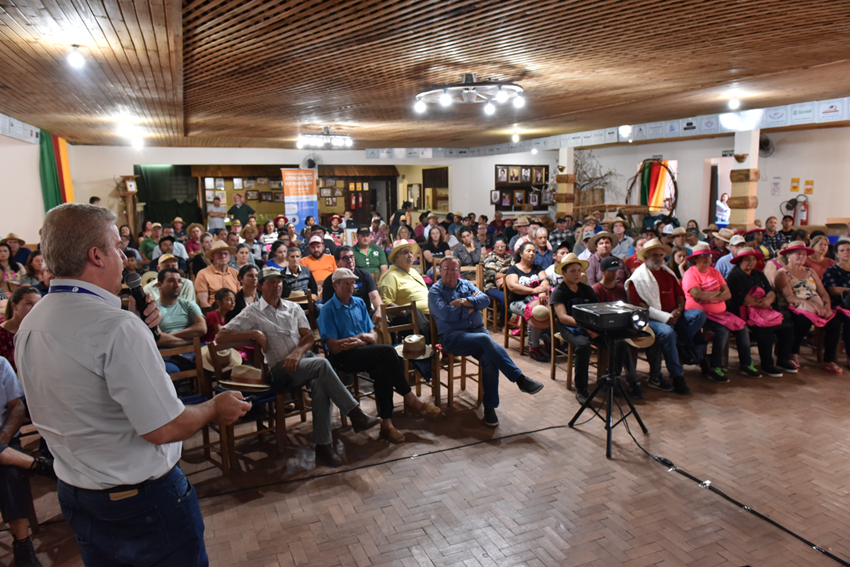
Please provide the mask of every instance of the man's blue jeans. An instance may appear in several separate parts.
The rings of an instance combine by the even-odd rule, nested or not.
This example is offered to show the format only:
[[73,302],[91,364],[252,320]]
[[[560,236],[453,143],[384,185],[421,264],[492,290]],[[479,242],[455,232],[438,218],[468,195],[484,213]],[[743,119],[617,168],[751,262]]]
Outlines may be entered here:
[[683,346],[698,362],[701,357],[694,344],[694,338],[700,331],[706,320],[706,312],[694,309],[685,311],[674,326],[654,320],[650,320],[649,324],[656,336],[656,340],[660,345],[670,377],[683,377],[683,367],[679,359],[677,347],[677,342],[681,342]]
[[204,525],[195,491],[179,468],[176,467],[162,478],[129,487],[121,487],[109,492],[85,490],[58,481],[58,496],[61,508],[66,520],[74,532],[83,562],[88,567],[122,567],[126,566],[167,567],[201,567],[209,564],[204,542]]
[[483,379],[483,406],[488,409],[496,409],[499,405],[498,381],[500,370],[513,383],[522,375],[521,370],[515,365],[503,347],[495,342],[483,326],[473,329],[447,332],[441,336],[440,343],[445,351],[462,356],[472,356],[481,364]]
[[722,324],[709,320],[705,324],[706,329],[714,333],[711,357],[709,362],[710,368],[722,368],[723,354],[727,344],[730,333],[734,333],[736,340],[736,345],[739,356],[739,360],[741,368],[747,367],[753,364],[750,347],[749,329],[745,326],[740,331],[732,331]]

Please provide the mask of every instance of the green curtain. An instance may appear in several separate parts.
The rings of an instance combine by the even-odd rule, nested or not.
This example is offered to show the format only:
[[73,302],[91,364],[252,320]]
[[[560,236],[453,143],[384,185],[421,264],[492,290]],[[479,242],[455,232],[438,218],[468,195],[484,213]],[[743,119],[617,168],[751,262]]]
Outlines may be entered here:
[[191,176],[191,166],[162,165],[135,165],[134,174],[139,176],[136,181],[138,190],[137,197],[138,201],[145,203],[144,213],[145,219],[155,222],[170,223],[173,218],[180,216],[187,225],[194,222],[203,222],[202,214],[197,202],[197,179]]
[[39,170],[44,207],[45,213],[58,205],[62,204],[62,195],[53,143],[52,136],[48,131],[40,130],[39,153]]

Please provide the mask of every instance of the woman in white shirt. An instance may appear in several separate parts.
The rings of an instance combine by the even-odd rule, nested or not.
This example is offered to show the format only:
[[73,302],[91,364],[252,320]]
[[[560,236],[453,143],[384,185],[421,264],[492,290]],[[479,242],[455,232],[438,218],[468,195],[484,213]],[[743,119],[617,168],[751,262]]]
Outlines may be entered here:
[[723,228],[729,225],[731,208],[729,207],[727,203],[729,196],[727,193],[723,193],[718,201],[716,201],[716,224],[719,228]]

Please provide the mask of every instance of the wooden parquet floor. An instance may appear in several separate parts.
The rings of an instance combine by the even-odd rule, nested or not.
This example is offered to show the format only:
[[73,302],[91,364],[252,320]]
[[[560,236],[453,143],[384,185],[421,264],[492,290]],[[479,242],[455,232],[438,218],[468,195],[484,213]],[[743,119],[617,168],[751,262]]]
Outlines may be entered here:
[[[355,435],[350,428],[338,430],[337,445],[350,463],[346,470],[315,469],[310,442],[310,422],[289,421],[290,444],[279,454],[273,440],[243,444],[239,471],[227,480],[205,462],[182,463],[200,495],[211,565],[225,567],[318,566],[629,566],[830,566],[838,563],[645,456],[621,425],[615,430],[613,459],[605,459],[605,425],[597,419],[571,430],[565,427],[579,407],[560,370],[556,383],[548,380],[548,366],[516,356],[524,372],[544,382],[546,388],[536,396],[524,395],[503,378],[498,429],[484,428],[467,392],[436,422],[396,414],[396,426],[407,434],[407,443],[393,446],[377,440],[377,430]],[[693,395],[686,397],[646,389],[647,399],[636,404],[650,432],[645,437],[630,417],[631,430],[648,452],[661,456],[846,560],[850,560],[850,489],[848,432],[850,423],[844,387],[850,373],[839,379],[820,371],[805,351],[803,357],[814,369],[780,378],[747,379],[732,371],[730,385],[709,383],[691,366],[687,373]],[[33,483],[42,531],[33,541],[45,566],[82,566],[74,539],[59,512],[54,489],[39,478]],[[0,534],[0,565],[11,564],[9,533]]]

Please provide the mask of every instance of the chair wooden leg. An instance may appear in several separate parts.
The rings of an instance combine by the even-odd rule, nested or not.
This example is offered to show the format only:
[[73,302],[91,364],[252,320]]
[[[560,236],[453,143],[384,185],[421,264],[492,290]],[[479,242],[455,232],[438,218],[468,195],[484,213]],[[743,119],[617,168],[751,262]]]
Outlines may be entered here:
[[229,478],[231,470],[231,463],[230,459],[231,455],[231,439],[233,431],[232,426],[226,426],[222,425],[219,429],[219,446],[220,444],[222,471],[224,476]]
[[275,424],[275,433],[278,445],[278,450],[281,451],[286,442],[285,404],[284,399],[282,395],[278,395],[275,404],[275,413],[276,417]]
[[210,442],[209,427],[210,426],[206,425],[202,428],[202,436],[203,450],[204,456],[206,460],[210,460],[211,454]]
[[454,355],[448,353],[447,376],[448,374],[447,383],[447,404],[450,408],[453,404],[454,384]]
[[477,395],[476,408],[480,406],[483,402],[483,394],[484,396],[483,388],[483,369],[481,364],[479,362],[478,367],[478,390]]
[[526,329],[527,325],[523,317],[521,315],[519,319],[520,321],[520,347],[519,351],[521,356],[525,355],[526,335]]
[[573,365],[574,357],[574,348],[572,344],[569,344],[568,347],[567,372],[566,387],[568,391],[572,390]]
[[467,367],[467,361],[466,357],[461,357],[461,391],[466,391]]

